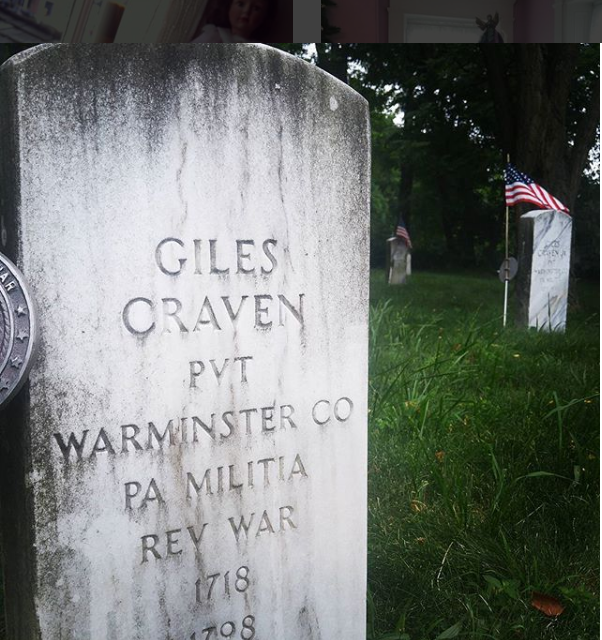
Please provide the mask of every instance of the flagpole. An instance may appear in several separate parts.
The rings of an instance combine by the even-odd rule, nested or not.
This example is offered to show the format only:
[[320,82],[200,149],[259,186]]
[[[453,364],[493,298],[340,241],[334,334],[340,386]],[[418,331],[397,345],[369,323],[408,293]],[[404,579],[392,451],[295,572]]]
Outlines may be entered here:
[[[509,272],[509,207],[506,203],[505,230],[505,247],[504,278],[504,299],[503,322],[503,327],[506,328],[508,298]],[[510,157],[507,153],[507,165],[510,161]]]

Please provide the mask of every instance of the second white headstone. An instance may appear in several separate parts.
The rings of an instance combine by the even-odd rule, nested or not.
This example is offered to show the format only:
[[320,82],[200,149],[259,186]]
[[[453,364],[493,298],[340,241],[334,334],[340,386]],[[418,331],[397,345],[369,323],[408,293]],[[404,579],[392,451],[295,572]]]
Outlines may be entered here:
[[572,218],[563,212],[551,210],[536,210],[521,216],[519,232],[520,242],[518,291],[518,321],[520,325],[531,327],[546,331],[564,331],[566,324],[570,268]]

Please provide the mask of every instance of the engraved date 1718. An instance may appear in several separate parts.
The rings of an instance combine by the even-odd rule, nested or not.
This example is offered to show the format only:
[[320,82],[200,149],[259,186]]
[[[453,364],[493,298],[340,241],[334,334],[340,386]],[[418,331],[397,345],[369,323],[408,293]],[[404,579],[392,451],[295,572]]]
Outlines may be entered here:
[[231,592],[231,581],[235,591],[241,593],[247,590],[249,586],[249,568],[246,566],[242,566],[237,569],[235,575],[231,578],[230,571],[226,571],[224,574],[216,573],[208,576],[205,582],[199,578],[195,583],[196,593],[196,601],[200,603],[211,600],[213,596],[218,595],[217,585],[224,588],[219,590],[221,596],[222,592],[224,596],[229,597]]

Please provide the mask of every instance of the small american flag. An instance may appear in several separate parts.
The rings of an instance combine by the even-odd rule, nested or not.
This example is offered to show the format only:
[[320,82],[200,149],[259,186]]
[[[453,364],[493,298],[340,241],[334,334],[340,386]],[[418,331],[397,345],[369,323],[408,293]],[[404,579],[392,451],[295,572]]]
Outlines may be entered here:
[[400,216],[395,232],[395,236],[402,238],[407,244],[408,248],[412,249],[412,245],[409,234],[405,225],[402,217]]
[[506,168],[505,177],[506,187],[505,185],[506,205],[511,206],[519,202],[529,202],[534,204],[541,208],[558,210],[570,215],[568,208],[544,189],[538,185],[528,176],[520,172],[512,165],[508,164]]

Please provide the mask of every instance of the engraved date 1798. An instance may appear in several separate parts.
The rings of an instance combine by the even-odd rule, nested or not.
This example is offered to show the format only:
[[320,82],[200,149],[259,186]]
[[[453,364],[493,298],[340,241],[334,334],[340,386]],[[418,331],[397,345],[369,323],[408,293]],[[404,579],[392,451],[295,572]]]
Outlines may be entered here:
[[253,640],[255,637],[255,617],[252,615],[248,615],[243,618],[241,626],[239,630],[239,634],[237,634],[237,627],[235,623],[228,621],[218,626],[211,626],[202,630],[198,636],[194,631],[190,637],[190,640],[217,640],[220,638],[240,638],[243,640]]

